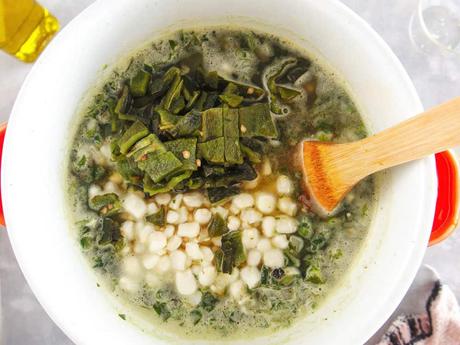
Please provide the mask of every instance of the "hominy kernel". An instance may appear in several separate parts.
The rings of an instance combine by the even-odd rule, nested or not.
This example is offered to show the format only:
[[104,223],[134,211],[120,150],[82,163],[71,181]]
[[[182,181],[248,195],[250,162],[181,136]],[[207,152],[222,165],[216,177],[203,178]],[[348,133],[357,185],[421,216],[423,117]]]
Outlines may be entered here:
[[293,233],[297,230],[298,222],[296,219],[288,216],[278,216],[276,219],[276,231],[279,233],[284,234],[288,234]]
[[241,271],[241,278],[243,282],[247,284],[250,289],[256,287],[259,283],[261,279],[261,274],[257,267],[249,266],[245,266]]
[[283,267],[284,265],[284,257],[283,252],[279,249],[270,249],[264,253],[263,258],[264,265],[265,265],[271,268],[276,268]]
[[175,279],[176,283],[176,287],[179,293],[183,295],[192,295],[196,290],[197,292],[197,284],[194,276],[191,270],[189,268],[188,270],[176,272],[176,276]]
[[284,175],[280,175],[277,179],[276,183],[276,187],[279,195],[288,195],[292,194],[294,190],[294,186],[290,178]]

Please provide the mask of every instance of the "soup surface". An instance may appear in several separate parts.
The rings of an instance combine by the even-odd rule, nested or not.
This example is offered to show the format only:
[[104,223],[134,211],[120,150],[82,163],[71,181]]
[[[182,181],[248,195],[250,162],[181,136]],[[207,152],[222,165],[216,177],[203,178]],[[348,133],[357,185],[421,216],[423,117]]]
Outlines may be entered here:
[[134,308],[120,315],[123,319],[134,319],[133,313],[141,314],[144,319],[174,334],[195,338],[238,337],[261,334],[288,326],[307,313],[312,313],[346,273],[367,232],[373,200],[374,184],[372,179],[364,180],[347,196],[337,214],[324,220],[312,212],[309,200],[301,188],[301,174],[295,167],[296,145],[304,138],[337,142],[346,142],[366,137],[366,130],[359,113],[337,77],[290,43],[268,34],[228,28],[210,28],[201,30],[176,32],[151,43],[113,68],[109,78],[91,92],[91,99],[81,112],[69,155],[69,200],[82,251],[113,293]]

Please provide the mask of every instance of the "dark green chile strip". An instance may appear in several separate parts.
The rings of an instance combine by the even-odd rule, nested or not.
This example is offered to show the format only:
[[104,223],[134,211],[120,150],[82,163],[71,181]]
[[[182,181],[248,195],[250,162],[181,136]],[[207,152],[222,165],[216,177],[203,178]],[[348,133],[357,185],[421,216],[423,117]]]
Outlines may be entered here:
[[164,147],[165,145],[166,150],[172,152],[177,158],[183,162],[186,161],[191,162],[195,170],[196,168],[196,154],[197,138],[182,138],[171,141],[164,142]]
[[218,88],[219,78],[217,71],[212,71],[208,73],[205,76],[205,82],[214,90]]
[[229,109],[228,107],[224,107],[223,110],[222,114],[223,118],[223,122],[224,136],[227,137],[237,138],[240,136],[239,125],[239,116],[238,109]]
[[180,70],[178,67],[172,66],[174,67],[169,68],[164,74],[162,78],[164,84],[168,84],[172,82],[178,76],[180,76]]
[[225,141],[223,137],[221,137],[216,139],[207,141],[208,142],[200,143],[198,145],[198,149],[199,155],[207,161],[213,163],[219,163],[221,164],[225,162],[225,153],[224,155],[225,147]]
[[238,119],[239,117],[237,109],[230,109],[225,106],[222,111],[223,115],[223,122],[225,142],[225,159],[227,163],[234,164],[243,164],[243,157],[240,146],[239,137]]
[[164,226],[166,223],[166,211],[165,207],[161,207],[159,211],[157,213],[150,215],[146,217],[146,221],[147,221],[155,225],[162,226]]
[[228,232],[222,236],[222,244],[221,249],[223,254],[222,265],[222,272],[232,274],[233,267],[237,267],[243,263],[246,259],[246,254],[241,240],[242,232],[240,231],[231,231],[233,232]]
[[172,190],[183,181],[189,179],[191,176],[193,172],[192,170],[188,170],[179,175],[172,177],[167,183],[162,185],[162,184],[153,185],[144,181],[144,192],[152,196],[156,194],[168,192]]
[[128,158],[132,157],[136,162],[142,159],[146,155],[150,153],[156,152],[160,153],[166,151],[165,145],[161,142],[155,134],[152,133],[147,136],[136,143],[127,155]]
[[210,222],[208,226],[208,233],[210,237],[214,237],[221,236],[228,232],[229,230],[227,227],[226,223],[222,216],[217,213],[212,216],[212,217]]
[[197,99],[194,103],[193,105],[193,109],[199,110],[199,111],[203,110],[204,105],[206,101],[208,95],[206,91],[201,91],[201,93]]
[[130,80],[130,86],[129,86],[131,94],[135,97],[141,97],[146,95],[148,87],[151,77],[150,73],[147,72],[142,70],[139,70],[137,74]]
[[125,113],[128,109],[131,101],[131,98],[129,94],[129,90],[127,86],[125,85],[122,90],[121,96],[118,100],[114,109],[115,114]]
[[223,125],[222,108],[212,108],[202,112],[202,137],[203,141],[206,141],[212,139],[218,138],[223,136]]
[[174,128],[175,124],[183,117],[181,116],[175,115],[171,113],[165,109],[161,108],[157,108],[156,111],[159,114],[160,118],[160,129],[163,130],[168,130],[172,128]]
[[217,204],[225,201],[232,196],[237,195],[240,191],[240,190],[237,186],[233,186],[227,187],[228,186],[224,187],[207,188],[207,194],[209,199],[212,204]]
[[195,103],[198,99],[200,95],[200,91],[196,90],[197,91],[193,91],[191,97],[190,95],[190,99],[187,101],[186,108],[187,110],[192,109]]
[[184,97],[180,96],[178,98],[173,101],[171,107],[170,106],[172,114],[177,114],[181,112],[185,107],[185,102]]
[[248,158],[251,163],[256,163],[254,164],[261,163],[262,159],[261,160],[261,155],[248,147],[246,145],[240,144],[240,148],[243,154]]
[[199,137],[199,131],[201,128],[202,119],[201,118],[201,113],[195,110],[193,110],[188,113],[180,118],[175,125],[175,126],[168,130],[171,135],[175,137],[194,136]]
[[277,87],[280,98],[284,101],[290,101],[302,93],[298,90],[290,88],[284,86],[278,85]]
[[174,79],[174,80],[170,88],[166,94],[162,101],[162,105],[166,110],[170,110],[173,103],[180,95],[182,90],[183,84],[183,79],[182,81],[179,75]]
[[136,142],[149,134],[149,131],[145,125],[141,121],[136,121],[130,126],[122,136],[119,141],[119,146],[121,154],[126,154],[128,151]]
[[227,163],[234,164],[242,164],[244,160],[243,161],[243,156],[240,145],[238,137],[226,137],[225,140],[225,160]]
[[110,218],[104,217],[98,221],[97,237],[97,241],[99,245],[106,245],[116,243],[121,237],[119,224]]
[[136,115],[135,115],[120,113],[118,115],[120,120],[124,120],[133,122],[139,119],[138,118]]
[[238,95],[238,88],[237,84],[233,83],[234,82],[229,82],[225,88],[223,94],[225,95],[234,94]]
[[118,212],[121,208],[121,204],[118,195],[114,193],[106,193],[108,194],[99,195],[95,196],[89,200],[88,204],[91,209],[100,213],[103,215],[108,216],[112,215]]
[[224,255],[223,251],[219,248],[217,250],[214,255],[214,263],[216,267],[217,272],[223,272],[223,265]]
[[138,169],[137,164],[130,159],[128,159],[124,157],[120,158],[122,159],[117,160],[116,165],[117,163],[117,170],[122,176],[125,180],[131,183],[135,183],[139,182],[143,174],[141,170]]
[[159,182],[168,175],[180,168],[182,165],[181,161],[171,152],[165,152],[161,153],[152,153],[148,154],[146,160],[142,161],[144,169],[150,177],[155,183]]
[[239,106],[244,100],[244,97],[234,94],[224,94],[219,96],[220,100],[225,103],[229,105],[230,107],[235,108]]
[[241,136],[246,137],[256,137],[258,136],[268,138],[278,138],[278,132],[276,126],[274,122],[267,103],[258,103],[247,107],[243,107],[239,108],[239,122],[240,126]]

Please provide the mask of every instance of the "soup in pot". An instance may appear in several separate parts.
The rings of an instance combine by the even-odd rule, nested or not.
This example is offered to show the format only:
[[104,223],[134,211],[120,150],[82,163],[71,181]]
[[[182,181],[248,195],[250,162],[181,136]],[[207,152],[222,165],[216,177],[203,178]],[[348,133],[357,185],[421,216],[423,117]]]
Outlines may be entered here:
[[[200,30],[176,32],[152,42],[114,67],[108,79],[91,91],[90,101],[79,114],[79,122],[72,140],[68,163],[69,199],[81,249],[92,267],[108,285],[112,293],[140,310],[146,319],[173,334],[197,338],[242,337],[264,333],[288,326],[308,313],[313,312],[338,284],[349,268],[366,235],[374,202],[374,183],[372,177],[363,181],[348,195],[335,215],[323,219],[312,211],[310,202],[301,185],[302,175],[293,162],[294,153],[300,141],[306,138],[324,141],[345,142],[364,138],[367,131],[358,110],[338,77],[314,58],[285,40],[269,34],[234,28],[204,28]],[[124,319],[132,318],[128,311],[119,315]]]

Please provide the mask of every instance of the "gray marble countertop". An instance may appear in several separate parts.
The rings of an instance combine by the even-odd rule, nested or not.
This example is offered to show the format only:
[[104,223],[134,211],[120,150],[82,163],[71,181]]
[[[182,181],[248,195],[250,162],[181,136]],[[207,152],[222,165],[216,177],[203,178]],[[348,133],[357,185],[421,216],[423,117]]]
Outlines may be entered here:
[[[425,106],[428,107],[459,95],[460,85],[460,57],[443,57],[425,54],[416,49],[410,41],[408,30],[410,19],[416,8],[417,0],[341,0],[366,20],[388,43],[402,62],[413,81]],[[13,253],[5,230],[0,230],[0,281],[2,304],[2,344],[13,345],[64,345],[72,343],[52,321],[47,315],[37,301],[26,282],[20,270]],[[460,259],[460,232],[457,232],[444,242],[428,249],[423,262],[435,268],[444,282],[451,287],[458,299],[460,299],[460,275],[457,270]],[[20,86],[32,65],[22,63],[0,52],[0,121],[6,120],[11,109]],[[49,8],[51,12],[57,16],[63,26],[93,1],[89,0],[41,0],[42,4]]]

